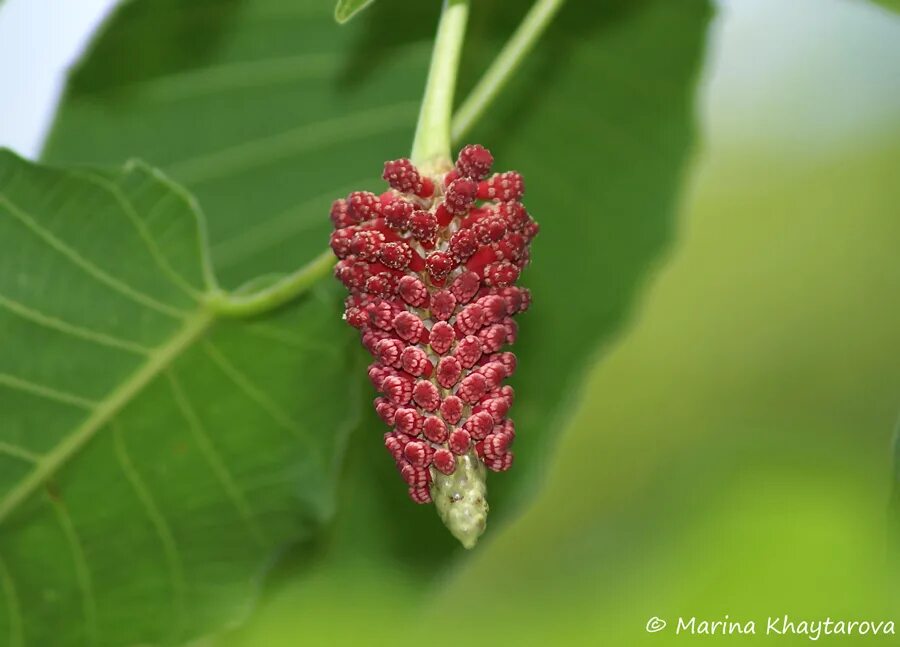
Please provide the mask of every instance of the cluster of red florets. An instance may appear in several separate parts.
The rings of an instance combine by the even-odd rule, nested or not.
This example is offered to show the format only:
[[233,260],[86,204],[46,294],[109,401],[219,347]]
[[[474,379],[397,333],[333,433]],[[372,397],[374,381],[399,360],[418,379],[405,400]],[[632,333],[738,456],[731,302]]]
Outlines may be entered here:
[[385,442],[415,502],[430,503],[431,468],[450,475],[456,468],[456,456],[472,451],[493,471],[507,471],[514,460],[509,448],[515,436],[513,423],[506,416],[513,399],[513,388],[502,383],[516,368],[516,355],[500,350],[515,341],[517,328],[512,316],[529,307],[530,291],[513,285],[529,259],[529,245],[539,229],[519,201],[525,189],[521,176],[513,171],[489,176],[493,158],[485,148],[473,144],[462,149],[454,169],[442,176],[426,177],[407,158],[386,162],[383,177],[392,188],[379,196],[358,190],[332,204],[331,218],[335,228],[329,243],[339,259],[334,272],[351,293],[346,300],[345,320],[361,332],[362,342],[375,358],[368,375],[380,395],[374,402],[378,414],[393,430],[385,435]]

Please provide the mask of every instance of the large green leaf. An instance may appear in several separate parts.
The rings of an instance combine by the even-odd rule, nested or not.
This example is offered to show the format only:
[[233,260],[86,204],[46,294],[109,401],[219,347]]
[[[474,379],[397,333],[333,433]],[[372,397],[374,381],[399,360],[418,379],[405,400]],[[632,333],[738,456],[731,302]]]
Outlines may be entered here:
[[216,285],[208,264],[203,219],[189,196],[159,173],[137,162],[115,173],[48,170],[0,151],[0,329],[4,345],[0,357],[0,578],[0,634],[14,645],[117,645],[148,642],[175,643],[234,622],[244,612],[272,550],[309,535],[330,514],[338,456],[357,408],[348,395],[346,347],[333,320],[333,296],[325,290],[271,316],[249,322],[219,321],[203,302]]
[[[189,3],[136,0],[118,10],[73,76],[44,155],[54,162],[118,163],[137,154],[160,166],[197,195],[208,216],[213,265],[225,285],[236,285],[258,274],[294,269],[325,247],[329,201],[376,176],[383,160],[407,153],[439,3],[376,3],[362,18],[338,29],[327,3],[301,3],[285,0],[211,0]],[[703,0],[618,0],[601,5],[571,2],[473,137],[494,150],[500,167],[524,171],[528,185],[527,204],[543,226],[534,248],[534,263],[522,280],[534,290],[535,306],[520,322],[519,371],[515,377],[518,466],[490,481],[494,524],[528,499],[578,392],[582,371],[599,346],[612,338],[627,316],[640,285],[670,242],[683,165],[689,156],[693,125],[693,84],[700,62],[710,7]],[[408,575],[419,586],[456,555],[454,545],[429,508],[411,506],[380,444],[382,424],[369,416],[346,468],[340,522],[315,550],[294,553],[304,574],[312,561],[328,570],[357,559]],[[468,35],[462,79],[463,90],[470,87],[529,6],[526,1],[475,5]]]

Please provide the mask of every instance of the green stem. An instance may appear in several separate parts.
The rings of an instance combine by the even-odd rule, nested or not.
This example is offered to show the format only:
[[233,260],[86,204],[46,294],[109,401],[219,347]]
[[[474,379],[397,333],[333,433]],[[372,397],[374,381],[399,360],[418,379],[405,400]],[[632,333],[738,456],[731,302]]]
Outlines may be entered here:
[[452,142],[459,142],[475,124],[512,76],[526,56],[532,49],[563,4],[565,0],[536,0],[521,24],[502,50],[454,115],[452,123]]
[[317,281],[329,273],[336,260],[331,249],[327,250],[298,270],[277,281],[270,286],[249,294],[229,293],[223,291],[214,294],[207,300],[207,304],[214,313],[224,316],[247,317],[263,314],[283,305],[304,293]]
[[411,156],[413,163],[427,171],[451,165],[450,128],[454,93],[461,51],[469,9],[469,0],[445,0],[435,40],[428,77],[419,115]]

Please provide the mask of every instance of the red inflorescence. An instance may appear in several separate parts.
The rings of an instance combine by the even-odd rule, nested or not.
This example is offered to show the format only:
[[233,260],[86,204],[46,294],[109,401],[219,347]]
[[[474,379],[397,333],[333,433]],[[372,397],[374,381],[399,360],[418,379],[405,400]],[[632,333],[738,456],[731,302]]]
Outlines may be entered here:
[[349,289],[344,319],[360,331],[363,343],[375,358],[368,375],[380,396],[374,400],[377,413],[394,430],[385,434],[385,444],[416,503],[429,503],[432,469],[450,475],[457,468],[456,456],[472,451],[493,471],[508,470],[514,460],[510,447],[515,435],[513,423],[506,417],[513,400],[512,387],[502,384],[516,369],[515,354],[501,349],[515,340],[517,329],[512,317],[530,306],[530,291],[514,285],[530,258],[529,247],[539,228],[519,201],[525,189],[522,177],[515,171],[490,175],[493,156],[478,144],[461,149],[455,168],[441,177],[429,177],[405,158],[385,163],[383,176],[392,189],[380,196],[360,190],[333,204],[331,247],[338,259],[334,274]]

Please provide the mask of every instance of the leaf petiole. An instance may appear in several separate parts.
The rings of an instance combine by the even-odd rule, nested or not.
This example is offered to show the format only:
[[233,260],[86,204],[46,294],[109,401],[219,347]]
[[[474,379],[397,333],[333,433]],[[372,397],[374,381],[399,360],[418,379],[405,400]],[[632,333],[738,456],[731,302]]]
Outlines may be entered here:
[[283,277],[267,287],[248,294],[221,291],[213,293],[205,302],[211,311],[219,315],[233,317],[249,317],[264,314],[287,303],[306,292],[315,283],[329,273],[336,260],[330,248],[296,271]]
[[456,112],[452,121],[452,142],[459,142],[475,124],[512,76],[548,26],[566,0],[536,0],[523,21]]
[[454,94],[461,51],[469,10],[469,0],[445,0],[434,44],[426,87],[421,106],[411,154],[411,162],[427,171],[451,166],[450,128]]

